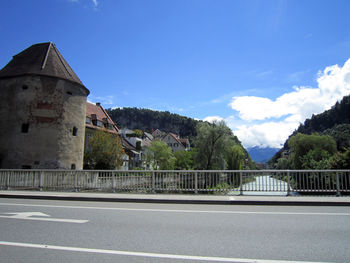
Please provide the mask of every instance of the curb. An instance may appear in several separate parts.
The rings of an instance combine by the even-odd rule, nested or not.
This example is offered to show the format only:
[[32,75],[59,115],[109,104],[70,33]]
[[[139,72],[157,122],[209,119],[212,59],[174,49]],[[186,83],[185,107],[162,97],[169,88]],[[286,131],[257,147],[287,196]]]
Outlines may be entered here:
[[75,196],[66,196],[44,195],[38,195],[22,194],[18,195],[10,194],[4,194],[0,193],[0,198],[28,199],[45,200],[77,201],[109,202],[149,203],[170,204],[187,204],[210,205],[249,205],[272,206],[350,206],[350,202],[340,201],[323,201],[287,200],[283,201],[275,200],[216,200],[204,199],[200,200],[190,199],[178,199],[174,198],[170,199],[160,198],[129,198],[125,197],[121,198],[111,197],[97,197]]

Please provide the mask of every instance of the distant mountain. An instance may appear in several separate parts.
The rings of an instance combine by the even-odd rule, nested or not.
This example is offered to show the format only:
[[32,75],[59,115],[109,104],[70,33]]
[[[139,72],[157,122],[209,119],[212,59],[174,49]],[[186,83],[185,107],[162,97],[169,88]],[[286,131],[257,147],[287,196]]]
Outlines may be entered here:
[[256,147],[251,147],[247,148],[249,154],[252,160],[259,163],[265,163],[273,157],[280,149],[278,148],[269,148],[271,147],[262,148],[255,146]]

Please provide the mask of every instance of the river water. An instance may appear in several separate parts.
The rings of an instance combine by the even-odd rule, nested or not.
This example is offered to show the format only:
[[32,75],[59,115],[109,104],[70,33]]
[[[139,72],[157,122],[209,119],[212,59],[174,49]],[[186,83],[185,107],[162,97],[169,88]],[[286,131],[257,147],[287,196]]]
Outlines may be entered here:
[[[262,176],[258,176],[254,178],[255,180],[246,184],[243,185],[243,195],[287,195],[287,193],[288,187],[287,182],[273,178],[273,177],[266,175]],[[237,190],[233,191],[230,192],[229,195],[236,195],[240,193],[239,188]],[[290,194],[293,194],[291,190],[291,187],[290,190]]]

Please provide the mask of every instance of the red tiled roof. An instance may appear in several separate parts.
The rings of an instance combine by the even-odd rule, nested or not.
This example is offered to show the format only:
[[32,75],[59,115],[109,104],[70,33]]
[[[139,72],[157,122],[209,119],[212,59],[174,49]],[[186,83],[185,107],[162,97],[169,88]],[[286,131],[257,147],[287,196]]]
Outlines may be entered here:
[[[118,133],[118,128],[105,110],[102,106],[100,106],[87,102],[86,105],[86,117],[88,117],[91,119],[91,123],[85,123],[86,127],[94,129],[102,129],[109,132],[114,133]],[[96,125],[95,126],[93,122],[94,120],[93,116],[95,115],[96,117],[96,121],[100,121],[104,124],[111,124],[113,128],[112,130],[108,129],[107,130],[104,126],[100,127]]]

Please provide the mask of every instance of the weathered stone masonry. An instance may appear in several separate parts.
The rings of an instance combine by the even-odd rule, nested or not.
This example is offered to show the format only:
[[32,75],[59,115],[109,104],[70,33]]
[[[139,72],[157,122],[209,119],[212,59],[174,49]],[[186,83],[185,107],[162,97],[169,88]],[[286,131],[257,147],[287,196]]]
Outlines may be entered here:
[[43,43],[31,46],[14,57],[0,72],[0,168],[21,169],[25,168],[40,169],[82,169],[83,165],[86,101],[89,91],[84,86],[56,48],[53,43]]

